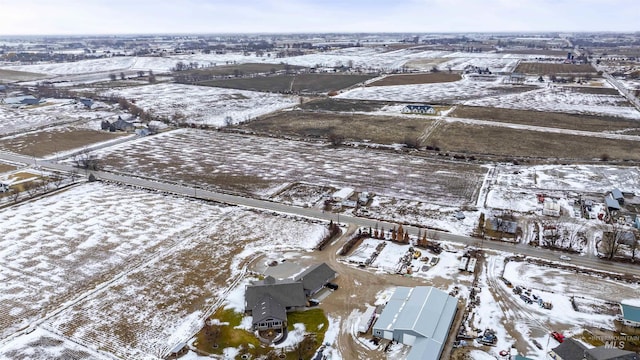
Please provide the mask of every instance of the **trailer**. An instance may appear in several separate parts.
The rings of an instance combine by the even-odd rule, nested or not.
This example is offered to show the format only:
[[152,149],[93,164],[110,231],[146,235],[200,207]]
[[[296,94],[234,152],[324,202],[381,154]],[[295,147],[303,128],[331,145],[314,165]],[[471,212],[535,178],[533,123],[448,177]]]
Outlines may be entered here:
[[464,257],[464,255],[461,259],[458,269],[461,271],[465,271],[469,262],[469,257]]
[[466,270],[469,272],[474,273],[475,271],[477,260],[476,258],[470,258],[467,265]]
[[367,309],[360,318],[360,322],[358,328],[358,332],[363,333],[367,333],[371,327],[375,318],[376,313],[375,312],[376,308],[374,307],[367,307]]

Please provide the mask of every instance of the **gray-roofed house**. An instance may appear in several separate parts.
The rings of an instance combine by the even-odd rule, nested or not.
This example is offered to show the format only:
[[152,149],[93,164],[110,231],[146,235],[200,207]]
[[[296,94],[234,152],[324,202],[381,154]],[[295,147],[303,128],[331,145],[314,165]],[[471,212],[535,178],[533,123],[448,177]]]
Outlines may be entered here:
[[78,101],[85,106],[85,107],[90,108],[92,107],[94,103],[92,99],[88,98],[79,98]]
[[311,296],[321,290],[325,284],[333,280],[337,277],[337,273],[325,263],[323,263],[310,267],[296,277],[295,280],[302,282],[302,283],[306,297]]
[[289,279],[283,280],[277,280],[269,275],[263,280],[247,286],[245,293],[245,310],[251,312],[258,302],[262,300],[265,296],[269,296],[281,305],[287,309],[292,309],[305,307],[307,302],[302,282]]
[[35,105],[39,104],[44,100],[42,100],[31,95],[24,95],[22,96],[12,97],[3,99],[3,103],[7,104],[8,105],[18,106],[25,105]]
[[118,120],[110,124],[110,126],[109,130],[113,132],[117,130],[118,131],[132,131],[136,128],[135,127],[132,123],[125,120],[123,120],[119,115]]
[[272,329],[281,329],[287,327],[287,320],[286,311],[284,307],[268,295],[266,295],[256,303],[256,304],[252,309],[253,329],[258,331]]
[[618,200],[615,199],[610,195],[606,196],[605,197],[605,203],[609,211],[616,210],[620,210],[621,208],[620,204],[619,204]]
[[567,338],[558,346],[553,349],[549,352],[549,358],[557,360],[583,360],[583,355],[585,350],[587,350],[587,347],[581,343],[571,338]]
[[605,346],[601,346],[592,349],[588,349],[584,351],[584,359],[589,360],[640,360],[640,355],[636,353],[631,351],[623,350],[616,348],[610,348]]
[[614,188],[611,192],[612,197],[617,200],[620,205],[624,205],[624,197],[622,193],[618,188]]
[[373,335],[384,339],[393,340],[412,347],[406,359],[411,360],[435,360],[439,359],[457,310],[457,299],[440,290],[430,286],[421,286],[413,288],[400,287],[396,289],[373,327]]

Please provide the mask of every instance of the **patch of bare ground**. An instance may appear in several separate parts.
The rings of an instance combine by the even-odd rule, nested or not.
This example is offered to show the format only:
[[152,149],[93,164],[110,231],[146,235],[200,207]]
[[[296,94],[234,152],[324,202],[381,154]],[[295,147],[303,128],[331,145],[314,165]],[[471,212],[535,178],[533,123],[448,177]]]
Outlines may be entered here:
[[332,97],[324,97],[306,102],[297,107],[302,110],[321,111],[348,112],[370,112],[382,109],[385,105],[395,104],[394,102],[390,102],[371,100],[364,100],[344,99]]
[[0,149],[21,154],[37,157],[41,157],[59,152],[80,148],[96,143],[113,139],[120,136],[127,135],[123,133],[113,133],[102,131],[83,129],[53,129],[31,133],[6,139],[0,140]]
[[529,74],[569,74],[592,73],[596,73],[596,69],[590,64],[570,64],[558,63],[536,62],[521,62],[516,68],[514,72]]
[[461,80],[461,75],[454,73],[439,72],[437,73],[413,74],[404,74],[390,75],[382,79],[369,84],[366,86],[388,86],[401,85],[424,84],[432,83],[453,82]]
[[17,169],[17,167],[8,164],[0,163],[0,173],[11,171]]
[[561,50],[539,49],[506,49],[501,53],[508,54],[512,54],[535,55],[540,55],[553,56],[566,57],[567,53],[572,50]]
[[579,93],[591,94],[598,95],[619,95],[619,94],[618,90],[613,88],[595,87],[583,87],[578,86],[574,87],[570,87],[571,91]]
[[265,134],[293,136],[307,138],[328,138],[330,134],[337,134],[351,141],[369,141],[380,144],[402,143],[408,138],[417,138],[423,133],[425,129],[433,123],[431,119],[383,116],[372,116],[361,114],[344,114],[289,111],[271,114],[241,126],[252,131]]
[[432,132],[425,143],[430,144],[436,144],[445,152],[458,152],[476,154],[496,155],[514,157],[529,157],[590,160],[605,158],[611,160],[627,159],[632,160],[640,160],[640,142],[635,141],[621,140],[532,131],[502,127],[465,124],[461,123],[447,123],[441,125]]
[[[610,131],[622,131],[626,129],[636,129],[640,126],[639,122],[623,118],[609,116],[587,115],[525,110],[488,107],[457,106],[454,111],[449,114],[453,117],[475,119],[526,125],[587,131],[597,132]],[[627,131],[625,134],[631,135]]]

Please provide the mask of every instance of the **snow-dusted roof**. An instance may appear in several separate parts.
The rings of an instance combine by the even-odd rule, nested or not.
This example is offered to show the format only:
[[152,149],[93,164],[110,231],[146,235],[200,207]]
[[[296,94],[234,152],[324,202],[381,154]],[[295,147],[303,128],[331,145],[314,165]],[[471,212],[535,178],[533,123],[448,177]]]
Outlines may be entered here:
[[354,191],[354,189],[349,187],[345,187],[335,192],[333,195],[334,198],[339,198],[344,199],[352,195]]

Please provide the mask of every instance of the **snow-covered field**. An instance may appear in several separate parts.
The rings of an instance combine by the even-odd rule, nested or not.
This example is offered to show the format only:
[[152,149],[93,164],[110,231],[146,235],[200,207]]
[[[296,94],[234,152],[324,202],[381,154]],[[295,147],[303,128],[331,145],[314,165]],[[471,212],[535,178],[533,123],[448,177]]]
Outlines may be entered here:
[[80,75],[90,73],[96,73],[130,71],[145,71],[152,70],[157,73],[167,72],[180,61],[187,63],[195,62],[202,66],[217,66],[235,63],[270,63],[277,64],[283,62],[293,65],[312,67],[331,67],[351,64],[355,67],[388,70],[398,69],[411,60],[422,59],[450,58],[447,63],[451,64],[453,69],[464,68],[467,64],[497,71],[514,67],[518,59],[529,59],[541,56],[494,53],[474,53],[435,51],[428,51],[417,49],[403,49],[390,51],[384,46],[378,47],[355,47],[308,54],[300,56],[278,58],[274,56],[257,57],[253,55],[245,55],[240,52],[230,52],[223,54],[206,54],[202,53],[185,55],[177,55],[158,57],[138,57],[132,56],[85,60],[71,63],[60,63],[25,65],[17,65],[2,66],[3,69],[55,75]]
[[227,89],[177,84],[162,83],[158,84],[124,88],[116,90],[106,91],[102,95],[115,95],[134,101],[136,105],[157,115],[165,116],[172,119],[177,115],[186,123],[202,124],[214,126],[225,126],[225,118],[230,116],[233,123],[249,120],[268,113],[296,105],[297,97],[283,95],[241,90]]
[[543,87],[535,90],[522,93],[490,96],[464,101],[461,104],[473,106],[482,106],[528,110],[559,112],[602,115],[623,117],[633,119],[640,119],[640,112],[634,107],[629,104],[625,98],[621,95],[588,94],[575,91],[570,87],[557,87]]
[[[0,211],[5,220],[0,245],[1,283],[0,302],[3,313],[0,322],[0,358],[20,358],[19,354],[29,354],[29,346],[33,341],[51,343],[47,338],[63,339],[55,351],[74,348],[73,342],[123,358],[154,358],[162,355],[174,345],[189,338],[201,325],[201,320],[224,299],[225,292],[242,276],[244,263],[259,253],[312,248],[324,234],[324,226],[286,217],[269,215],[123,187],[92,183]],[[29,327],[36,327],[43,330],[24,337],[20,336]]]
[[352,148],[333,148],[323,143],[302,142],[279,139],[248,137],[234,134],[187,129],[182,129],[138,140],[98,151],[97,155],[103,158],[108,169],[173,181],[195,182],[205,186],[212,186],[270,196],[270,189],[279,189],[283,184],[298,181],[337,188],[348,187],[358,183],[367,188],[358,189],[392,197],[417,199],[426,202],[452,205],[460,205],[474,201],[474,197],[486,169],[476,165],[442,162],[383,151],[377,152],[372,156],[371,150]]
[[525,110],[546,111],[616,116],[634,119],[640,119],[640,111],[630,105],[622,95],[589,94],[577,91],[570,87],[554,86],[531,84],[532,88],[525,91],[513,91],[513,85],[504,83],[506,77],[498,76],[490,81],[480,81],[467,77],[455,82],[408,85],[360,87],[342,93],[337,97],[347,99],[434,103],[451,102],[473,106],[484,106]]
[[[75,104],[73,100],[69,99],[47,99],[45,104],[35,107],[13,108],[7,105],[0,105],[0,135],[8,134],[31,129],[68,123],[79,121],[104,119],[113,120],[114,113],[105,108],[93,110],[89,110],[80,104]],[[99,126],[93,128],[99,129]]]

